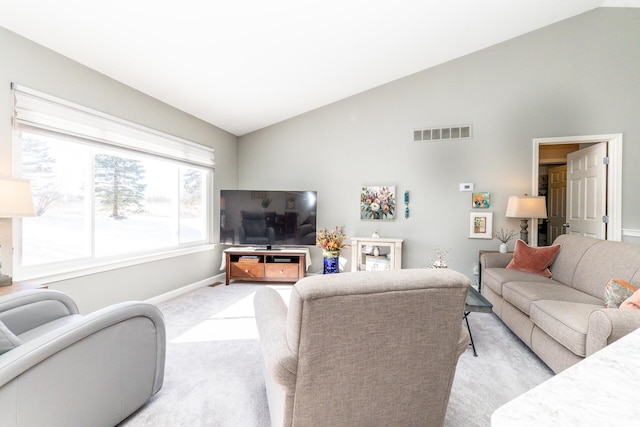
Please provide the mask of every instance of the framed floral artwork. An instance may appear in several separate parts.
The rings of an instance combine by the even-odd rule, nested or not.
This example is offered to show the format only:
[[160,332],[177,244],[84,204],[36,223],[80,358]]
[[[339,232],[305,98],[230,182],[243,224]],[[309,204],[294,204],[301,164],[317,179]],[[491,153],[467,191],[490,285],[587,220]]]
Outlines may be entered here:
[[488,192],[475,192],[477,193],[472,193],[472,207],[475,208],[489,208],[490,206],[490,193]]
[[469,219],[469,238],[482,239],[493,239],[493,212],[485,212],[471,211]]
[[360,218],[363,220],[394,220],[396,209],[396,195],[395,186],[362,186],[360,197]]

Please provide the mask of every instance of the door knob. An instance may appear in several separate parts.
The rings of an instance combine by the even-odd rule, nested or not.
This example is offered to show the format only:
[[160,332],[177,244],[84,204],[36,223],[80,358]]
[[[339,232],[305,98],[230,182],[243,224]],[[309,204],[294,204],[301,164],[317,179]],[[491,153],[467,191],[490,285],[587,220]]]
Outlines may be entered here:
[[568,228],[570,227],[570,224],[569,223],[565,223],[564,222],[563,227]]

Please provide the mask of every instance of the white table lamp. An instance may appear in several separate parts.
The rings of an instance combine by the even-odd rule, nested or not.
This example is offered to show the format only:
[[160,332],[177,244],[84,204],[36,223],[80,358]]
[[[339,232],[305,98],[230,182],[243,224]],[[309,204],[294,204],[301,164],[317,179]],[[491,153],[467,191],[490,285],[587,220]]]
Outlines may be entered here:
[[506,217],[515,218],[521,218],[520,228],[521,227],[520,237],[524,242],[528,244],[528,218],[547,218],[546,201],[544,196],[525,196],[509,196],[506,213]]
[[[35,216],[30,181],[23,179],[4,177],[0,177],[0,218],[14,218],[30,216]],[[7,286],[12,284],[12,277],[2,274],[0,270],[0,286]]]

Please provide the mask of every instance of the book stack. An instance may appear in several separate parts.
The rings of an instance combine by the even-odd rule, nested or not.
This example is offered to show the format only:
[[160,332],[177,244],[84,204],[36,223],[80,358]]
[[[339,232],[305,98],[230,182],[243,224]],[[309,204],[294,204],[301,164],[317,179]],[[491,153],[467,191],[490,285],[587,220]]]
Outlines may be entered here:
[[253,256],[247,255],[245,256],[240,256],[238,260],[238,262],[245,263],[258,263],[259,261],[259,256]]

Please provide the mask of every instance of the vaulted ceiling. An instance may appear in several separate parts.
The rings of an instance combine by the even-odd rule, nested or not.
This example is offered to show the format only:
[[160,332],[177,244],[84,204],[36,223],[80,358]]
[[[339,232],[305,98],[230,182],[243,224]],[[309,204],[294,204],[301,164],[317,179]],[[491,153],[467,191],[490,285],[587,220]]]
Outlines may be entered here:
[[0,0],[0,26],[12,31],[138,90],[239,136],[378,86],[601,6],[639,7],[637,0],[325,0],[237,0],[215,1],[189,0],[56,0]]

